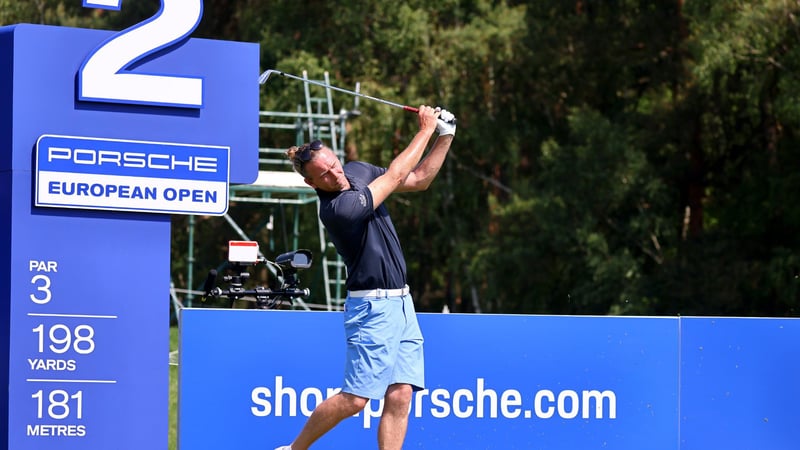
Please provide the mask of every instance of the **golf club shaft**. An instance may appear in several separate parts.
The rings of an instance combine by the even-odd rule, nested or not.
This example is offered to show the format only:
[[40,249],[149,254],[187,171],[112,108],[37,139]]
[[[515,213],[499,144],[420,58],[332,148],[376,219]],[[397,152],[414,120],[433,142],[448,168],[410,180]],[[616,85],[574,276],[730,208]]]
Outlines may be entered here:
[[282,76],[293,79],[298,80],[315,85],[345,93],[379,102],[391,106],[403,109],[414,113],[418,112],[418,108],[404,105],[353,91],[337,87],[313,80],[311,80],[276,70],[267,70],[260,76],[259,80],[260,84],[264,84],[272,73],[276,73]]

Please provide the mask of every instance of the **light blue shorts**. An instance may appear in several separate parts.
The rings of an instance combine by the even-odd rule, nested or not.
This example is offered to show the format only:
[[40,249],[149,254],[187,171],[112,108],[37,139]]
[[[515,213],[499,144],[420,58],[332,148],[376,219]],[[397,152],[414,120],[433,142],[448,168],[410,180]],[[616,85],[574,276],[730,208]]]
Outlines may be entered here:
[[424,370],[423,337],[417,321],[412,296],[409,294],[395,297],[348,297],[345,302],[344,323],[346,338],[346,359],[343,391],[362,397],[372,399],[379,399],[383,398],[389,385],[399,383],[410,384],[414,390],[424,389]]

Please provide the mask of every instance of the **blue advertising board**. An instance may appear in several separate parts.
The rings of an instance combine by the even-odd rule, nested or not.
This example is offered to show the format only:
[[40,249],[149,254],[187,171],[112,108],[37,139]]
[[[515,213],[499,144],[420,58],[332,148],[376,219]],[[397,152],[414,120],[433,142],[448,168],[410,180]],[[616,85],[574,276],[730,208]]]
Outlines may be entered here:
[[[658,450],[741,449],[790,450],[798,448],[795,426],[800,420],[796,405],[800,400],[800,319],[736,318],[537,316],[422,314],[418,315],[425,338],[426,390],[417,393],[412,402],[405,449],[591,449]],[[179,441],[181,450],[271,448],[290,443],[318,403],[336,392],[341,383],[344,353],[342,313],[328,312],[184,309],[181,318],[179,408]],[[374,448],[381,404],[373,399],[361,413],[342,422],[313,446],[320,449]]]
[[[674,318],[621,318],[419,314],[419,319],[426,341],[426,390],[417,393],[412,402],[408,434],[404,448],[437,449],[564,449],[587,448],[635,449],[678,449],[678,321]],[[340,387],[344,360],[344,343],[341,313],[237,310],[184,309],[181,318],[179,418],[179,443],[182,450],[225,448],[271,448],[290,443],[316,405]],[[358,416],[344,421],[315,445],[315,449],[374,448],[382,403],[374,400]]]
[[684,318],[681,322],[682,345],[681,384],[682,391],[681,418],[681,448],[687,450],[699,450],[712,448],[788,450],[800,448],[797,426],[800,421],[800,411],[797,407],[800,395],[800,319],[759,318],[711,318]]
[[[166,449],[168,438],[168,299],[170,264],[170,214],[223,214],[227,208],[227,184],[252,182],[257,175],[259,45],[188,38],[202,16],[202,0],[161,0],[161,10],[150,19],[121,32],[23,24],[0,27],[0,317],[0,381],[9,388],[0,391],[3,413],[0,422],[0,449]],[[121,0],[82,0],[86,8],[123,9]]]

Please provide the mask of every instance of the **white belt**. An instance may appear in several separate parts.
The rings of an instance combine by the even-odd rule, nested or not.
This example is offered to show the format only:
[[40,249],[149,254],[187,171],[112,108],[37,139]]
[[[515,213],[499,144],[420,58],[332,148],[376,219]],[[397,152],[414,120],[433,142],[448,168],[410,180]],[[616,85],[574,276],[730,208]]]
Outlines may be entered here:
[[374,297],[378,298],[395,297],[403,296],[409,294],[410,290],[408,285],[406,285],[400,289],[382,289],[364,290],[348,291],[348,296],[356,298],[367,297]]

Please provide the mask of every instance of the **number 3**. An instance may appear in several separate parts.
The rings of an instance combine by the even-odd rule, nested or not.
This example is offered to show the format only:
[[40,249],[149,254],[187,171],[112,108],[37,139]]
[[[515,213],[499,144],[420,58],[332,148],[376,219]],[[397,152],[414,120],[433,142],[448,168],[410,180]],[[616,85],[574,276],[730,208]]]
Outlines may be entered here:
[[31,301],[38,304],[45,304],[49,302],[52,297],[52,293],[50,289],[51,283],[50,278],[45,275],[35,275],[31,280],[31,284],[35,285],[42,280],[43,284],[36,286],[37,291],[44,293],[44,297],[40,298],[33,294],[29,295]]
[[[137,73],[124,70],[148,56],[180,41],[191,33],[198,25],[202,16],[202,0],[162,0],[161,10],[150,19],[116,34],[91,53],[80,67],[78,74],[78,99],[83,100],[117,103],[188,107],[197,108],[203,106],[203,78],[193,77]],[[84,0],[83,6],[110,9],[120,9],[121,0]]]

